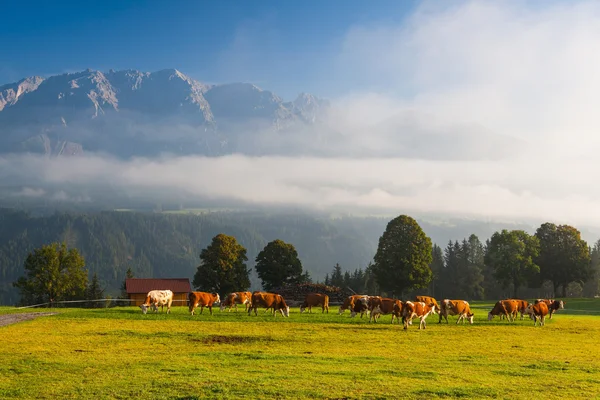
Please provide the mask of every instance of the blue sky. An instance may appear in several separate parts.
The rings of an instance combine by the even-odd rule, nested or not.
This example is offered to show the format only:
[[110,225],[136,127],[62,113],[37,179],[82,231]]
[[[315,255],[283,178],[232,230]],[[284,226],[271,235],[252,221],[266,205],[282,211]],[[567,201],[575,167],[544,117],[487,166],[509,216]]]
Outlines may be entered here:
[[400,25],[416,4],[411,1],[382,0],[375,2],[339,0],[309,1],[105,1],[25,1],[0,3],[0,14],[4,16],[0,29],[0,84],[13,82],[26,76],[37,75],[45,76],[89,68],[103,70],[128,68],[151,71],[167,68],[176,68],[198,80],[213,83],[239,81],[249,81],[289,99],[302,91],[314,93],[327,97],[340,95],[352,88],[350,82],[338,80],[334,70],[335,58],[347,34],[354,26]]

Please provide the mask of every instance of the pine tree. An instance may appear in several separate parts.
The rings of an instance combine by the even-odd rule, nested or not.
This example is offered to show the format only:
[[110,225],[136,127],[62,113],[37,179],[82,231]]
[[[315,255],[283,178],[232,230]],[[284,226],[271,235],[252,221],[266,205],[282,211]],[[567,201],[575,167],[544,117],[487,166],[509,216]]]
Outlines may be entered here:
[[330,280],[332,286],[342,287],[344,282],[343,281],[343,276],[341,266],[337,262],[333,269]]
[[[98,300],[103,298],[104,293],[104,289],[100,285],[96,272],[94,272],[92,280],[89,285],[86,291],[86,300]],[[98,307],[101,305],[99,302],[91,301],[88,304],[89,307]]]

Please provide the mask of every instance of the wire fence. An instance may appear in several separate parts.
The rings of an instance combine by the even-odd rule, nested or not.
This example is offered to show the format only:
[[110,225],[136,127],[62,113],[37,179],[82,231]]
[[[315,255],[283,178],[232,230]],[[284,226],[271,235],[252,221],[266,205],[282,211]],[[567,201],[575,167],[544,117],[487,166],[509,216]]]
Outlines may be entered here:
[[[71,306],[78,308],[108,308],[130,306],[132,302],[139,302],[139,299],[117,298],[104,298],[106,299],[86,300],[75,300],[48,302],[38,304],[15,307],[15,309],[24,309],[41,307],[54,308],[67,308]],[[575,314],[600,315],[600,310],[596,309],[578,309],[566,308],[559,311],[560,313],[569,314],[573,313]],[[185,300],[174,299],[172,303],[175,306],[188,306],[189,302],[187,299]],[[489,306],[471,305],[471,309],[484,310],[490,311],[493,306]],[[330,302],[330,306],[334,306],[336,305]]]
[[[75,300],[61,301],[47,302],[38,304],[15,307],[17,309],[22,309],[42,307],[55,308],[67,308],[72,305],[78,308],[108,308],[130,306],[132,302],[139,302],[139,299],[117,298],[104,298],[106,299],[84,300]],[[189,302],[188,300],[175,300],[171,301],[173,305],[187,306]],[[184,304],[176,304],[178,303],[186,303]]]

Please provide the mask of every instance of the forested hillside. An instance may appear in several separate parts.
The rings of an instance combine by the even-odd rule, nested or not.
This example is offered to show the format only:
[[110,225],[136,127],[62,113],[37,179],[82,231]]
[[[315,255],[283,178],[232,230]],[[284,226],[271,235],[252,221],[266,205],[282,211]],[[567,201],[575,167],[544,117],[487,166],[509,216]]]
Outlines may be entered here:
[[[279,239],[291,244],[296,248],[303,267],[314,280],[324,281],[327,274],[331,274],[336,264],[341,267],[337,273],[341,280],[343,272],[356,273],[358,269],[365,269],[375,254],[379,239],[391,218],[359,217],[338,217],[298,212],[212,212],[199,215],[191,214],[110,211],[79,213],[57,213],[45,216],[34,216],[22,211],[0,209],[0,304],[16,304],[19,300],[18,292],[12,285],[23,273],[23,264],[29,252],[45,244],[65,241],[70,248],[77,248],[85,259],[90,278],[95,272],[106,294],[117,296],[127,270],[130,267],[136,277],[186,277],[192,279],[200,262],[199,255],[215,235],[222,233],[233,236],[247,249],[248,267],[253,268],[255,258],[268,242]],[[536,226],[458,220],[438,223],[416,218],[420,225],[435,245],[433,265],[434,278],[428,292],[443,296],[461,295],[470,298],[498,296],[504,293],[489,268],[483,264],[483,245],[495,231],[503,229],[521,229],[534,233]],[[600,244],[588,239],[588,244],[595,247],[592,253],[593,264],[597,270]],[[251,274],[252,290],[260,288],[260,282],[254,270]],[[589,293],[595,293],[598,284],[590,282]],[[473,233],[478,238],[469,238]]]
[[[28,252],[41,245],[56,241],[65,241],[69,247],[77,247],[85,259],[91,276],[95,272],[109,293],[117,294],[128,268],[132,269],[136,277],[187,277],[192,278],[199,263],[199,254],[215,235],[222,233],[234,236],[248,250],[249,266],[253,267],[255,257],[269,241],[279,238],[294,245],[305,268],[316,278],[322,277],[338,262],[349,269],[364,267],[372,258],[376,249],[378,236],[383,230],[387,221],[382,219],[340,220],[319,219],[308,215],[268,215],[260,213],[212,213],[201,215],[124,212],[102,212],[82,214],[57,214],[46,217],[32,217],[24,212],[0,211],[0,304],[15,304],[18,300],[18,295],[11,285],[23,272],[23,264]],[[259,287],[254,271],[251,275],[254,289]]]

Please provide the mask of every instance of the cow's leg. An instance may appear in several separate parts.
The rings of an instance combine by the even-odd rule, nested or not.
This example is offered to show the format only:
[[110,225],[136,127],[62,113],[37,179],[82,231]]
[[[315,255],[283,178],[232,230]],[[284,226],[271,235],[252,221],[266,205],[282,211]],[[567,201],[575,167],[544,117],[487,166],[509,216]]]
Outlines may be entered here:
[[213,315],[212,310],[212,306],[207,306],[210,312],[210,315]]
[[540,318],[541,324],[541,326],[544,326],[545,324],[545,317],[543,314]]

